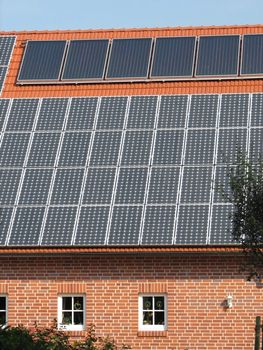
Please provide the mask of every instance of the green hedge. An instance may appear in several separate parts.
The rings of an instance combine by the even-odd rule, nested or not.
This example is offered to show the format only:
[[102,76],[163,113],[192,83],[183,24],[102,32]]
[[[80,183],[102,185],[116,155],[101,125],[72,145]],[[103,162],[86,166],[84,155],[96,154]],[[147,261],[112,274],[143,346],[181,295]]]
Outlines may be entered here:
[[5,327],[0,327],[0,349],[3,350],[123,350],[131,349],[129,346],[125,345],[118,347],[113,339],[108,337],[104,338],[96,336],[94,325],[90,325],[87,335],[84,341],[79,341],[72,344],[69,340],[69,333],[66,333],[57,329],[57,325],[55,321],[50,328],[39,328],[36,323],[33,329],[29,329],[21,325],[14,327],[9,326]]

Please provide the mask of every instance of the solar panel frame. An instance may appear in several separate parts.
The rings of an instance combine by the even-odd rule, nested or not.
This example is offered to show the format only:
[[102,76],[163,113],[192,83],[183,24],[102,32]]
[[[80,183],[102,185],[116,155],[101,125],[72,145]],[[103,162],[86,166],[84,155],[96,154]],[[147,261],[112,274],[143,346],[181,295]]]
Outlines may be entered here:
[[[263,74],[263,68],[261,73],[242,73],[243,67],[243,63],[244,59],[243,57],[244,53],[245,37],[259,36],[260,34],[262,37],[262,41],[263,39],[263,35],[262,33],[258,33],[256,34],[244,34],[242,37],[242,41],[240,57],[240,76],[243,77],[247,77],[252,76],[250,77],[258,76],[262,76]],[[262,50],[263,52],[263,47]],[[257,53],[258,55],[258,52]]]
[[[4,57],[3,58],[0,54],[0,66],[8,66],[13,52],[14,45],[16,40],[16,36],[9,36],[3,35],[5,36],[0,36],[0,52],[1,52],[5,51],[4,53]],[[3,43],[4,40],[5,42],[5,38],[7,42],[9,38],[10,40],[11,41],[7,43]],[[6,47],[3,48],[3,46],[7,46],[8,52],[6,53]]]
[[[106,38],[105,39],[101,38],[97,39],[78,39],[70,40],[68,44],[68,48],[64,59],[63,67],[61,73],[61,81],[64,82],[80,81],[85,82],[94,82],[96,83],[103,80],[105,76],[106,72],[106,68],[107,66],[110,49],[110,40]],[[99,78],[93,78],[95,77],[89,78],[64,78],[64,75],[68,58],[70,53],[71,44],[72,42],[76,42],[79,41],[107,41],[108,43],[104,60],[104,65],[101,77]]]
[[[112,40],[108,56],[107,68],[105,74],[105,80],[106,82],[111,81],[119,82],[125,81],[138,80],[142,81],[147,79],[149,75],[151,61],[153,45],[154,42],[152,37],[137,37],[135,38],[117,38]],[[111,58],[113,50],[114,40],[139,40],[141,39],[146,39],[151,40],[148,58],[147,70],[145,76],[138,77],[134,76],[124,77],[108,77],[109,70],[111,61]]]
[[[195,64],[194,77],[194,78],[207,79],[212,79],[226,77],[224,78],[231,77],[238,77],[240,61],[240,55],[241,39],[241,35],[229,34],[227,35],[209,35],[199,36],[198,41],[196,52]],[[236,36],[239,37],[239,43],[237,51],[237,56],[236,73],[230,74],[210,74],[212,75],[206,74],[197,74],[199,57],[200,47],[200,39],[202,38],[221,37],[232,37]]]
[[[190,36],[184,37],[180,36],[176,36],[170,37],[172,36],[168,37],[158,37],[154,38],[154,42],[153,47],[151,58],[151,64],[150,68],[149,77],[152,80],[179,80],[193,78],[194,74],[195,66],[195,59],[197,47],[197,37],[195,36]],[[161,76],[155,75],[152,74],[154,66],[155,61],[155,57],[157,46],[157,40],[160,39],[169,39],[172,38],[195,38],[194,46],[193,49],[192,68],[191,75],[177,75],[179,76],[174,75],[174,76],[170,75],[164,76],[166,75]]]
[[[34,83],[35,84],[39,83],[40,84],[44,82],[58,82],[60,78],[63,66],[63,64],[68,47],[68,41],[66,40],[28,40],[26,44],[26,45],[22,60],[19,70],[17,78],[17,84],[25,85]],[[21,72],[23,67],[26,55],[29,45],[30,42],[59,42],[57,41],[65,42],[65,45],[63,53],[61,60],[59,71],[57,75],[57,78],[53,79],[38,79],[40,78],[34,79],[20,79]]]

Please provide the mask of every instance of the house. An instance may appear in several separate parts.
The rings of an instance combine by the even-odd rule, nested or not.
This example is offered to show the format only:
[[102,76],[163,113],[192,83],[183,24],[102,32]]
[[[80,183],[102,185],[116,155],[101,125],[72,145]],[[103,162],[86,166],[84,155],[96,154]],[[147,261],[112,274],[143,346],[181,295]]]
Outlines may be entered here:
[[10,32],[0,32],[0,125],[1,129],[0,166],[0,191],[1,219],[0,242],[0,317],[4,323],[31,325],[36,321],[43,326],[49,325],[55,317],[60,328],[70,332],[72,339],[84,337],[88,324],[94,323],[100,336],[112,335],[119,343],[130,344],[135,350],[158,349],[251,349],[253,345],[255,317],[263,313],[262,290],[260,286],[247,280],[240,268],[242,260],[239,247],[232,242],[229,214],[233,208],[223,199],[218,190],[219,185],[227,186],[227,169],[235,160],[239,150],[245,151],[253,158],[262,153],[263,119],[263,25],[244,26],[200,27],[140,29]]

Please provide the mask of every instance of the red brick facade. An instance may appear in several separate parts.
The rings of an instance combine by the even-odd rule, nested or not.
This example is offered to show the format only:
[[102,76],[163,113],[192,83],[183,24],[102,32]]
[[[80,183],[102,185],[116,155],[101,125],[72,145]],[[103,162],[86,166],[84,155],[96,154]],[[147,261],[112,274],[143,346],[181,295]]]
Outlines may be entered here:
[[[1,258],[0,293],[8,295],[8,318],[10,324],[22,323],[27,326],[32,326],[35,320],[41,325],[50,324],[57,315],[57,301],[60,294],[82,293],[86,295],[86,324],[95,323],[99,335],[111,335],[120,343],[130,344],[135,350],[188,349],[251,349],[253,345],[255,316],[263,314],[262,288],[253,282],[247,282],[244,274],[240,273],[240,258],[234,256],[160,255],[80,255],[44,257],[29,257],[21,256]],[[168,329],[164,332],[138,332],[138,293],[166,293],[168,300]],[[224,308],[224,301],[229,293],[233,296],[233,307],[229,309]],[[74,337],[78,337],[86,332],[73,332]]]

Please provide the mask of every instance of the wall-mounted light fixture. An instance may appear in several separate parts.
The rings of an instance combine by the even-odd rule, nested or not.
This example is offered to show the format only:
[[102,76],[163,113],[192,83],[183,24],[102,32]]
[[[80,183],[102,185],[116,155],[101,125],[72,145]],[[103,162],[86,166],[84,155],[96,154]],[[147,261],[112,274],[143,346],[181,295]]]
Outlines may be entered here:
[[233,304],[233,296],[229,294],[226,299],[226,307],[228,308],[232,308]]

